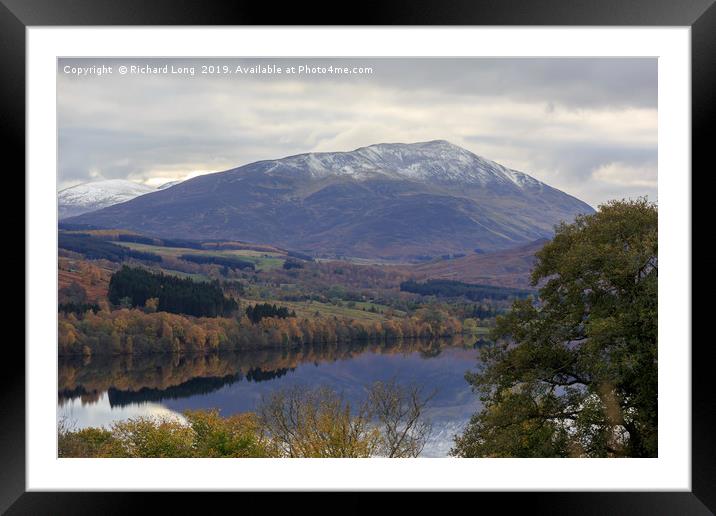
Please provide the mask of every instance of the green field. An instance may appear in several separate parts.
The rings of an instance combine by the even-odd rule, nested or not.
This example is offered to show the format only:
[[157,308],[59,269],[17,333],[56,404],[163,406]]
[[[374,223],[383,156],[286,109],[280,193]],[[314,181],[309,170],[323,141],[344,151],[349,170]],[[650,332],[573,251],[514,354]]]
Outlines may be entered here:
[[166,274],[175,276],[183,278],[188,278],[198,282],[205,282],[210,281],[210,278],[204,274],[188,273],[171,269],[161,268],[162,272]]
[[[242,309],[251,304],[266,303],[287,307],[290,311],[295,311],[298,318],[315,318],[318,311],[319,317],[334,317],[364,321],[376,322],[391,319],[399,320],[407,315],[404,311],[393,310],[392,317],[387,314],[390,308],[386,306],[367,302],[356,303],[356,307],[352,308],[314,301],[293,302],[270,299],[258,299],[242,298]],[[492,329],[488,327],[477,326],[470,329],[469,334],[475,337],[488,335]],[[372,306],[385,313],[375,313],[367,311]]]
[[162,256],[169,256],[177,258],[182,255],[197,255],[208,256],[231,257],[239,258],[253,262],[257,270],[267,270],[281,267],[285,260],[285,255],[278,253],[250,250],[201,250],[185,248],[168,247],[130,242],[117,241],[113,243],[127,247],[134,250],[153,253]]
[[387,318],[384,314],[376,313],[365,311],[358,307],[354,308],[349,308],[345,306],[341,307],[327,303],[323,303],[315,301],[308,301],[294,302],[270,300],[254,300],[242,299],[242,306],[246,306],[246,304],[263,303],[267,302],[279,306],[284,306],[296,312],[297,317],[302,318],[313,318],[318,311],[322,317],[334,317],[372,321],[381,321]]

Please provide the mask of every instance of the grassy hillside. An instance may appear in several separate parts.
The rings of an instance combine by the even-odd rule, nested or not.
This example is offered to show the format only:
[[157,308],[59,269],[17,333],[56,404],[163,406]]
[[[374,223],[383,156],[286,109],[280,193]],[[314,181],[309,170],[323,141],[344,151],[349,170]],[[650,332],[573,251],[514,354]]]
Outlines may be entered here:
[[530,288],[530,275],[535,262],[534,254],[543,247],[548,240],[542,239],[525,245],[502,251],[486,254],[475,253],[459,258],[435,261],[410,268],[419,279],[438,279],[455,280],[464,282],[518,288]]
[[192,255],[209,256],[232,257],[240,258],[251,262],[255,264],[257,270],[266,270],[281,267],[286,259],[286,255],[276,252],[260,251],[245,249],[213,250],[202,250],[173,247],[167,247],[159,245],[153,245],[131,242],[117,242],[117,245],[121,245],[137,251],[148,252],[164,257],[167,256],[178,258],[182,255]]

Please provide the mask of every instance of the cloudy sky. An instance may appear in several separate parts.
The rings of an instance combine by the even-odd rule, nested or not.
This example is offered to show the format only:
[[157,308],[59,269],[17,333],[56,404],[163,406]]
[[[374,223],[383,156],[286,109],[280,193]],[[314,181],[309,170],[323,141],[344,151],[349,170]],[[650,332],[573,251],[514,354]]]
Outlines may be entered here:
[[[486,158],[531,175],[595,206],[611,198],[646,196],[657,201],[657,59],[610,58],[606,59],[448,59],[444,58],[278,59],[239,59],[144,60],[136,59],[59,59],[58,64],[58,189],[89,181],[120,178],[153,185],[235,167],[250,162],[312,151],[345,151],[380,142],[412,142],[445,139]],[[370,71],[340,75],[301,71],[300,67],[370,67]],[[251,73],[248,66],[281,67],[282,73]],[[132,70],[132,66],[168,67],[167,72],[145,68]],[[203,64],[222,72],[202,75]],[[103,65],[113,71],[96,74]],[[122,65],[130,71],[120,74]]]

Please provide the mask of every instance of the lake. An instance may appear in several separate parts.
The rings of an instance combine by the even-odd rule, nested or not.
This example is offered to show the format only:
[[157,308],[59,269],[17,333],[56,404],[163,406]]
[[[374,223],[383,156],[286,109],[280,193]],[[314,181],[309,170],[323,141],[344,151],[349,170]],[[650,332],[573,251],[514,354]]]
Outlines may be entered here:
[[424,413],[434,428],[422,455],[428,457],[447,457],[454,436],[480,407],[479,399],[464,378],[465,373],[477,366],[478,350],[459,341],[441,342],[402,341],[390,344],[329,345],[205,355],[178,355],[164,354],[135,356],[59,357],[58,417],[76,428],[108,425],[115,421],[138,416],[178,415],[187,410],[218,408],[223,415],[254,410],[262,397],[274,390],[298,385],[311,386],[326,385],[343,394],[347,400],[357,403],[364,399],[366,387],[374,382],[394,379],[401,384],[421,386],[426,394],[436,391]]

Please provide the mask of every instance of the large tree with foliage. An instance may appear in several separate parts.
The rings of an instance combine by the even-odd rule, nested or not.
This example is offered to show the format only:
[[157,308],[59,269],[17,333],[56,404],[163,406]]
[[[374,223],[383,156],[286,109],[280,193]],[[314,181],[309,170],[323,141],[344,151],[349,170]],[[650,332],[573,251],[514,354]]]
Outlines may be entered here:
[[644,199],[633,201],[613,201],[601,206],[596,214],[578,217],[575,223],[557,226],[555,238],[538,253],[531,281],[540,287],[538,300],[516,300],[510,313],[498,319],[494,334],[495,343],[483,349],[481,364],[476,372],[467,375],[467,379],[481,395],[483,409],[472,417],[463,434],[456,438],[453,455],[470,457],[657,457],[657,294],[658,274],[657,251],[657,206]]

